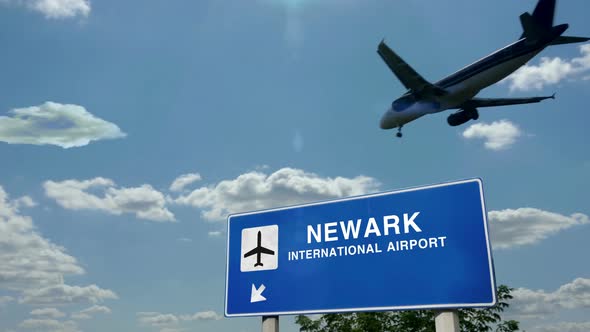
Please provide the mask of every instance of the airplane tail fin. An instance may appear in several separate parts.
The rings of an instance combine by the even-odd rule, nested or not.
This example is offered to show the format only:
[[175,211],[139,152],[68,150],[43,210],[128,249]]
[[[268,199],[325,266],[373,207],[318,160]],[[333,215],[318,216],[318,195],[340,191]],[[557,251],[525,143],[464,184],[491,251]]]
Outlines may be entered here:
[[532,16],[536,23],[541,25],[549,29],[549,28],[553,27],[553,22],[555,11],[556,0],[540,0],[537,4],[533,12]]
[[520,17],[521,24],[523,28],[523,33],[520,38],[524,38],[537,39],[542,36],[547,34],[553,29],[553,21],[555,10],[555,0],[539,0],[534,10],[532,15],[527,12],[523,13]]
[[523,32],[520,38],[525,38],[531,42],[542,41],[550,41],[548,45],[555,45],[575,43],[585,42],[590,40],[590,38],[583,37],[561,36],[568,28],[568,24],[561,24],[554,27],[554,19],[556,0],[539,0],[532,14],[526,12],[519,16],[523,28]]

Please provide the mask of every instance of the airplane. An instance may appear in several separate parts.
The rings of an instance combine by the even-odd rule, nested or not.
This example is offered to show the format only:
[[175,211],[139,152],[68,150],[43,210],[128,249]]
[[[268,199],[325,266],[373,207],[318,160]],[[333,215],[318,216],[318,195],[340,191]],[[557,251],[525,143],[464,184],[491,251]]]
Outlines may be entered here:
[[436,113],[451,109],[459,110],[448,116],[447,121],[450,126],[457,126],[479,118],[478,108],[534,103],[550,98],[554,99],[556,95],[527,98],[475,98],[481,90],[504,79],[550,45],[554,45],[587,42],[590,38],[582,37],[561,36],[569,28],[568,24],[553,25],[556,0],[539,0],[532,14],[525,12],[520,17],[523,32],[518,40],[434,83],[428,82],[382,41],[378,46],[377,52],[389,68],[408,90],[400,98],[396,99],[382,117],[379,124],[381,129],[398,129],[396,136],[402,137],[401,129],[404,125],[425,115]]
[[253,267],[262,266],[264,265],[261,262],[261,254],[263,254],[274,255],[274,251],[261,246],[261,235],[262,237],[261,231],[258,231],[257,238],[257,247],[244,254],[244,258],[246,258],[255,254],[257,255],[257,261]]

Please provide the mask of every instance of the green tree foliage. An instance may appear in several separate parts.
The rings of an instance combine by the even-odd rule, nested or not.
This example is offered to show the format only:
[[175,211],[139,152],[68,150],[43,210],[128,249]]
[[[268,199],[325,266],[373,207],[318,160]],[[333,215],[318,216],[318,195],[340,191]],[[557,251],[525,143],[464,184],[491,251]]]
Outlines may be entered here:
[[[327,314],[315,319],[302,315],[296,316],[296,322],[300,327],[300,332],[435,332],[434,316],[436,312],[429,310],[415,310],[413,311],[385,312],[368,312],[333,314]],[[510,293],[513,289],[501,284],[497,290],[497,304],[492,307],[480,309],[458,309],[461,332],[510,332],[519,330],[519,322],[512,320],[503,320],[500,315],[509,306],[508,301],[513,298]]]

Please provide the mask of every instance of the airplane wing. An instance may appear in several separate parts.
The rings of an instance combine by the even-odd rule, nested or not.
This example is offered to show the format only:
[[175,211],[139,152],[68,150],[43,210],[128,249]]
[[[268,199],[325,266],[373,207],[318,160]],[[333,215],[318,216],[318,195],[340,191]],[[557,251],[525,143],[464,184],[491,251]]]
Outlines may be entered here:
[[274,255],[274,251],[271,250],[263,247],[258,247],[256,248],[255,248],[245,254],[244,253],[244,258],[251,256],[260,252],[261,253],[272,255]]
[[274,251],[271,250],[263,247],[260,247],[260,252],[265,254],[274,255]]
[[435,89],[442,90],[427,81],[411,67],[399,56],[383,42],[382,40],[378,46],[377,52],[390,69],[407,89],[409,89],[418,92],[434,88]]
[[244,253],[244,258],[251,256],[255,254],[257,254],[257,252],[258,252],[260,248],[256,247],[258,248],[255,248],[245,254]]
[[462,105],[461,104],[461,108],[469,108],[490,107],[512,105],[520,104],[537,103],[546,99],[555,99],[555,95],[551,96],[536,97],[524,98],[474,98],[469,100]]

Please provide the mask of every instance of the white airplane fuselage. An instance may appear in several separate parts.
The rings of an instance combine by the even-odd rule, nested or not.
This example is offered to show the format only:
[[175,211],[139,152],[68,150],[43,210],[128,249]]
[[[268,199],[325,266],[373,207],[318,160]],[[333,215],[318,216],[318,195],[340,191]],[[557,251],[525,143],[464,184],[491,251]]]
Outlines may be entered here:
[[429,96],[425,98],[416,99],[408,92],[394,102],[384,114],[380,121],[380,128],[385,129],[399,128],[405,124],[428,114],[437,113],[445,110],[457,108],[461,105],[475,96],[483,89],[500,81],[508,76],[525,64],[547,46],[546,44],[535,47],[526,45],[526,39],[521,39],[467,66],[434,84],[446,90],[446,94],[439,96]]

